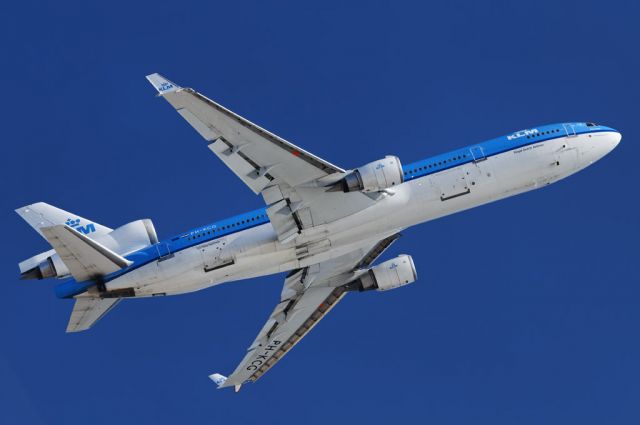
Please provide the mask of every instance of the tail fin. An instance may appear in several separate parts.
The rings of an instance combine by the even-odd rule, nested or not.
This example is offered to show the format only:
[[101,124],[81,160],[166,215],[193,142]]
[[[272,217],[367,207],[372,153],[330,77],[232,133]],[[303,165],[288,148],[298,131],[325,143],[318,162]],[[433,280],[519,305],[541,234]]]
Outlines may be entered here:
[[[41,228],[65,224],[76,229],[90,238],[109,233],[112,229],[86,219],[43,202],[40,202],[22,207],[15,210],[18,215],[23,219],[46,240],[46,238]],[[23,279],[40,278],[37,269],[39,264],[54,254],[54,250],[45,251],[19,263],[20,272]]]
[[47,227],[65,224],[90,237],[92,237],[108,233],[113,230],[92,221],[63,210],[43,202],[39,202],[22,207],[15,210],[26,222],[44,238],[46,239],[41,229]]

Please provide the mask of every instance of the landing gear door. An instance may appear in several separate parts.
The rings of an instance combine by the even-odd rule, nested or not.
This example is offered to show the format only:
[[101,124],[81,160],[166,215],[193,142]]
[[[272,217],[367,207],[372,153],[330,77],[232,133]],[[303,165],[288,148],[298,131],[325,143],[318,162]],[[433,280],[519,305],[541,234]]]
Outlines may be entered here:
[[215,241],[207,245],[199,247],[200,248],[205,270],[211,269],[215,267],[219,261],[220,257],[221,257],[222,245],[219,241]]
[[209,272],[234,263],[234,260],[225,255],[226,239],[217,239],[206,245],[200,247],[205,272]]
[[440,190],[440,199],[444,201],[470,193],[470,192],[465,173],[461,168],[453,168],[453,169],[441,172],[436,174],[431,177],[433,185]]

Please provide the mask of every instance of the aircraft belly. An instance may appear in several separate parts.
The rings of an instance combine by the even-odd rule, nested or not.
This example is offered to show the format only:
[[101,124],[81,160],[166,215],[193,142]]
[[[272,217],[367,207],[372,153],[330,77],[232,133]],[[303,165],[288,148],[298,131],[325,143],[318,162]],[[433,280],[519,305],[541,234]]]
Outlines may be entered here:
[[385,238],[407,227],[540,187],[571,174],[581,168],[579,151],[571,146],[571,141],[561,138],[491,156],[475,163],[470,163],[435,174],[409,181],[380,196],[375,205],[309,232],[297,245],[279,243],[272,225],[261,226],[175,253],[172,257],[146,265],[109,283],[108,289],[135,288],[137,296],[190,292],[226,282],[282,272],[322,262],[358,248],[363,242]]

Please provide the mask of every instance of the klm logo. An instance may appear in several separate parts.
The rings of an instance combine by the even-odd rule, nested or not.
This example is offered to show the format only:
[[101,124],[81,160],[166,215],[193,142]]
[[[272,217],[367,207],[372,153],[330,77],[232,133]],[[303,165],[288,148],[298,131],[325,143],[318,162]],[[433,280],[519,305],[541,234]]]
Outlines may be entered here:
[[383,163],[378,163],[376,167],[374,167],[378,170],[383,169],[385,167]]
[[531,136],[536,135],[540,132],[536,129],[532,129],[530,130],[524,130],[517,132],[516,132],[511,135],[507,136],[507,140],[512,140],[527,136]]
[[90,223],[85,226],[80,226],[80,219],[70,219],[70,218],[64,223],[68,226],[72,228],[85,235],[96,231],[94,223]]
[[163,92],[169,90],[174,87],[173,84],[172,84],[168,82],[164,82],[160,85],[159,90],[161,92]]
[[393,270],[397,268],[398,266],[395,262],[391,264],[389,268],[391,270]]

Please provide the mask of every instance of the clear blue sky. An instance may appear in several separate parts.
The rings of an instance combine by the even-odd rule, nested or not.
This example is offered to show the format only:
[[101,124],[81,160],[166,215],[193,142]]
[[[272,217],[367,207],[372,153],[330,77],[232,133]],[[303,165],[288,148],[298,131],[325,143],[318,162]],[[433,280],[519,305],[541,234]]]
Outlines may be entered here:
[[[541,1],[529,2],[319,2],[303,6],[296,2],[126,2],[9,2],[3,6],[2,40],[3,148],[0,167],[3,238],[0,309],[0,424],[325,423],[534,424],[637,424],[640,420],[640,291],[638,273],[639,206],[637,184],[638,132],[640,9],[636,2]],[[161,237],[263,205],[208,151],[199,137],[154,91],[143,76],[158,71],[182,85],[191,86],[302,147],[345,168],[358,166],[387,154],[396,154],[406,163],[533,125],[574,120],[596,120],[622,131],[622,144],[601,162],[553,186],[413,228],[383,258],[404,252],[414,256],[419,274],[418,283],[389,293],[350,294],[312,333],[258,383],[237,393],[216,390],[207,374],[232,371],[277,301],[283,277],[274,276],[221,286],[187,296],[125,301],[88,333],[64,334],[72,301],[55,299],[52,281],[18,281],[17,262],[48,247],[12,210],[40,199],[112,227],[140,218],[152,218]]]

